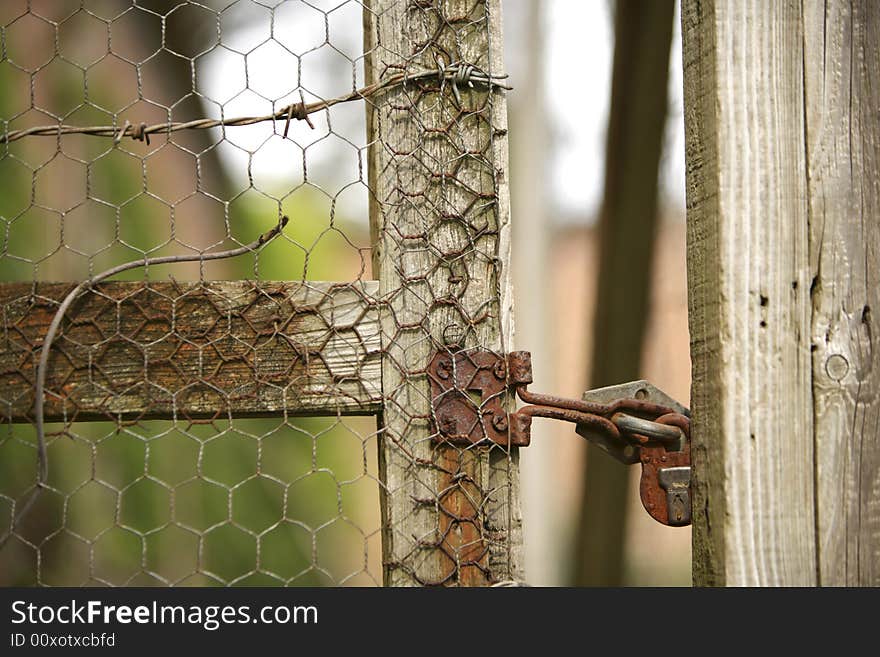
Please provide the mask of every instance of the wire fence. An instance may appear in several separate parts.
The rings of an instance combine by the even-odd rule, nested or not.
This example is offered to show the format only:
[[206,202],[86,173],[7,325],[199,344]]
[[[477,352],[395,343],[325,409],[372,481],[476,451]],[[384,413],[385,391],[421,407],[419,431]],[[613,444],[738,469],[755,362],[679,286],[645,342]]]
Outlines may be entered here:
[[[427,370],[433,352],[463,355],[476,347],[503,352],[508,310],[504,285],[506,210],[501,199],[504,79],[491,60],[495,2],[347,1],[20,1],[0,5],[0,194],[2,333],[0,352],[0,585],[269,585],[488,584],[517,576],[518,527],[515,453],[499,446],[452,447],[439,441]],[[477,415],[485,400],[472,400]]]

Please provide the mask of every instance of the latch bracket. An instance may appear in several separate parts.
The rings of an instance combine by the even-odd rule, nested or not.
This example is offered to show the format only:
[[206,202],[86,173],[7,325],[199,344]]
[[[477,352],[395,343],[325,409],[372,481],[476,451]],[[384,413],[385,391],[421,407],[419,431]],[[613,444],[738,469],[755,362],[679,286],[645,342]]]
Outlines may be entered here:
[[[579,434],[625,464],[642,463],[640,493],[643,505],[650,515],[663,524],[679,526],[691,523],[690,479],[690,431],[689,410],[646,381],[637,381],[586,392],[582,401],[530,392],[527,387],[532,381],[531,358],[528,352],[518,351],[503,355],[489,351],[473,349],[454,352],[443,350],[435,354],[428,367],[432,399],[433,440],[437,443],[465,446],[492,444],[508,447],[529,446],[532,417],[559,419],[575,423]],[[528,404],[515,411],[507,410],[516,396]]]
[[521,368],[511,373],[506,356],[483,350],[470,350],[456,352],[438,351],[429,364],[428,375],[431,386],[434,441],[462,445],[473,445],[487,441],[504,446],[524,447],[529,445],[531,418],[508,412],[505,407],[513,395],[512,385],[524,377],[531,381],[530,362],[527,371]]

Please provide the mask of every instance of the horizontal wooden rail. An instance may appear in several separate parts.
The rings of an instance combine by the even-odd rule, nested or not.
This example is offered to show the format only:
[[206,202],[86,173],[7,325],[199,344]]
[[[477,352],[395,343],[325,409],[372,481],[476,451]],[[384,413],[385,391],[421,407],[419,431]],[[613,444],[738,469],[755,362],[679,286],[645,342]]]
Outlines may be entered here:
[[[182,420],[287,413],[302,415],[371,414],[381,409],[380,339],[376,299],[378,284],[374,280],[348,283],[236,281],[194,282],[136,282],[101,283],[74,303],[54,344],[47,378],[45,416],[48,421],[167,418]],[[71,283],[11,283],[0,285],[0,419],[6,422],[31,421],[35,370],[43,338],[61,300],[75,285]]]

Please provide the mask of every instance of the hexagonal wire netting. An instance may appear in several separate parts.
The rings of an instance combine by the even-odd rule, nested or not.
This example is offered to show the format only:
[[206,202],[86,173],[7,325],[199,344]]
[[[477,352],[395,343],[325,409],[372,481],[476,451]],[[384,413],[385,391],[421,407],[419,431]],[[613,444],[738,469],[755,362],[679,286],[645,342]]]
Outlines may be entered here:
[[[468,120],[491,123],[491,93],[444,88],[443,76],[422,72],[455,61],[458,35],[486,24],[486,9],[478,2],[455,15],[457,3],[400,1],[404,12],[419,12],[426,39],[377,78],[411,75],[408,105],[395,106],[422,134],[408,151],[377,128],[377,142],[367,144],[365,111],[375,89],[365,89],[364,7],[361,2],[337,0],[7,0],[0,4],[0,206],[3,331],[0,349],[0,535],[0,585],[378,584],[382,582],[382,524],[376,412],[391,400],[400,409],[401,385],[383,394],[379,380],[381,351],[367,205],[395,207],[421,195],[462,240],[453,259],[495,267],[498,229],[485,224],[496,195],[491,152],[454,131]],[[435,341],[424,320],[438,306],[453,308],[468,346],[478,345],[481,322],[498,320],[499,296],[475,300],[423,284],[436,274],[467,288],[448,266],[400,283],[415,321],[400,319],[382,343],[412,329]],[[368,145],[419,166],[421,174],[383,198],[366,173]],[[419,124],[418,104],[442,105],[449,159],[431,159],[421,140],[432,126]],[[467,204],[431,197],[420,184],[465,180],[454,163],[464,157],[478,167]],[[51,341],[42,409],[35,409],[42,345]],[[419,504],[436,515],[443,492],[426,486]],[[481,534],[474,563],[484,571],[491,535]],[[466,490],[480,514],[491,492],[477,487]],[[426,375],[394,360],[398,373],[423,385]],[[437,549],[443,541],[418,536],[413,549]],[[412,411],[407,426],[431,427],[424,413]],[[127,261],[134,264],[101,283],[102,273]],[[404,468],[437,467],[413,457]],[[462,109],[460,93],[475,98],[473,109]],[[406,571],[417,583],[427,583],[411,568]],[[53,340],[49,323],[62,322]],[[66,294],[73,305],[58,313]]]

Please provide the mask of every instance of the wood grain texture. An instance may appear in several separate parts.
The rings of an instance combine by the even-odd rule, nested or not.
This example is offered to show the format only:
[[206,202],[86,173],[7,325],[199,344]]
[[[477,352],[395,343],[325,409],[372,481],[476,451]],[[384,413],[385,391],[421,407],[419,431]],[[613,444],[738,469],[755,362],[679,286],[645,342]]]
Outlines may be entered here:
[[880,12],[872,2],[830,3],[690,2],[683,5],[687,165],[689,264],[695,458],[694,580],[698,584],[812,585],[880,584],[880,387],[872,314],[880,293]]
[[692,408],[694,415],[694,581],[702,585],[808,585],[816,583],[814,464],[810,339],[810,264],[807,220],[801,3],[752,1],[684,2],[682,15],[686,120],[689,306],[693,373]]
[[804,46],[809,205],[810,263],[812,273],[812,360],[816,455],[818,568],[819,582],[824,585],[880,585],[880,353],[874,313],[880,306],[880,8],[875,1],[866,0],[836,3],[804,3]]
[[[370,149],[371,222],[374,239],[374,267],[380,283],[382,344],[385,350],[382,370],[384,398],[380,468],[383,481],[383,547],[386,585],[485,585],[497,580],[522,579],[517,452],[496,448],[459,448],[433,445],[429,381],[424,371],[436,349],[478,346],[503,352],[509,348],[512,297],[508,280],[509,222],[507,182],[506,107],[502,93],[462,87],[460,108],[447,84],[441,91],[433,81],[425,86],[407,85],[367,102]],[[499,0],[424,3],[373,0],[364,8],[368,83],[399,70],[437,69],[437,57],[448,63],[463,61],[496,73],[502,70]]]
[[[76,301],[53,345],[46,388],[46,419],[59,420],[228,417],[287,413],[304,415],[371,414],[381,407],[380,352],[376,282],[330,283],[294,283],[234,281],[195,283],[155,282],[112,282],[100,284]],[[0,305],[3,309],[0,343],[0,418],[6,422],[31,421],[35,369],[43,339],[60,301],[75,285],[70,283],[15,283],[0,285]]]

